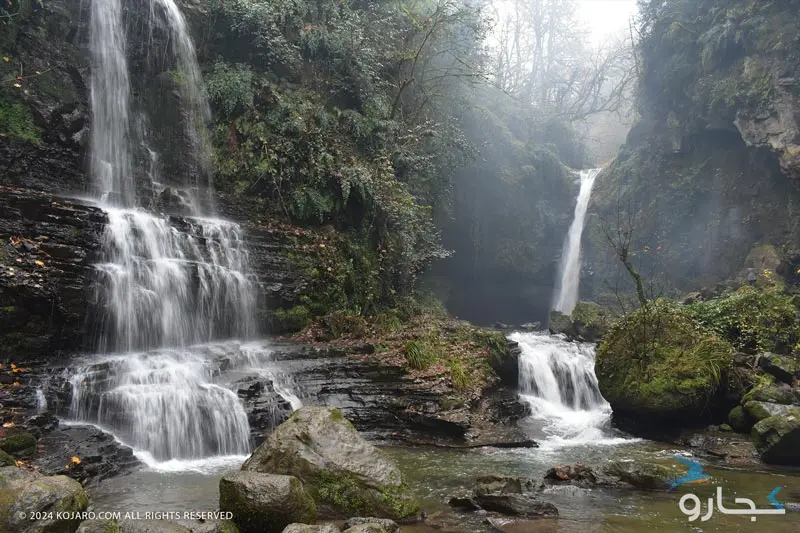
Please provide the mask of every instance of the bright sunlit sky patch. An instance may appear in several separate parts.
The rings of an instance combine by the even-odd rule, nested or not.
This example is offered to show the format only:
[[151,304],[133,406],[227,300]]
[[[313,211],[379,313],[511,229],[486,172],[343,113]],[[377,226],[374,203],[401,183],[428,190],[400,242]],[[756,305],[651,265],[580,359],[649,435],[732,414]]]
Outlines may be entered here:
[[636,12],[636,0],[579,0],[580,7],[579,14],[586,27],[591,33],[591,42],[596,43],[601,42],[610,35],[619,33],[628,27],[628,21]]

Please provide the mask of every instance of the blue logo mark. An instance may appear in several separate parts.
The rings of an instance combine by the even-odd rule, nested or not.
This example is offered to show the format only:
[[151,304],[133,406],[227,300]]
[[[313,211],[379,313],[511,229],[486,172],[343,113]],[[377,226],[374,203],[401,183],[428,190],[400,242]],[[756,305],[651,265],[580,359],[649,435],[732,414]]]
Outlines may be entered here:
[[782,488],[780,485],[770,492],[767,498],[770,503],[777,509],[785,509],[784,505],[775,498],[777,494]]
[[[699,482],[711,479],[711,477],[703,472],[703,468],[701,464],[676,455],[674,459],[686,465],[689,469],[685,475],[666,482],[671,486],[666,490],[671,491],[683,484]],[[778,491],[772,491],[775,493]]]

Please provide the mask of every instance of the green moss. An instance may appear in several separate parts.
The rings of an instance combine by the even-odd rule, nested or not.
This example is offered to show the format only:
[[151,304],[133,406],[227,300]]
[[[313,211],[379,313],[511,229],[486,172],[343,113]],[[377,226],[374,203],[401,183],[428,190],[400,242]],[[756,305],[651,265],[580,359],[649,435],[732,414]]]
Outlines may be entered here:
[[37,442],[36,438],[30,433],[21,432],[21,433],[14,434],[0,440],[0,449],[12,455],[21,452],[28,450],[36,446]]
[[13,103],[7,100],[0,93],[0,133],[4,134],[13,139],[29,142],[35,144],[41,144],[41,132],[33,120],[33,116],[28,108],[23,103]]
[[735,432],[742,433],[748,433],[752,427],[753,423],[748,417],[742,406],[736,406],[728,413],[728,421]]
[[731,365],[732,350],[730,345],[699,324],[683,309],[672,303],[659,300],[623,319],[610,330],[597,352],[596,371],[601,391],[615,410],[670,417],[696,415],[699,409],[713,407],[720,385],[724,382]]
[[339,422],[343,421],[347,421],[346,420],[341,410],[337,408],[335,408],[330,411],[330,418],[335,421]]
[[396,519],[402,519],[413,515],[419,511],[419,503],[409,496],[408,489],[404,484],[396,487],[367,488],[353,473],[331,472],[324,471],[309,486],[313,496],[316,500],[329,505],[348,516],[375,516]]
[[789,388],[777,383],[773,377],[769,375],[762,375],[756,385],[742,397],[741,402],[743,405],[752,401],[765,402],[769,402],[788,405],[794,403],[796,399]]
[[10,455],[6,452],[0,448],[0,467],[11,466],[16,466],[16,460]]

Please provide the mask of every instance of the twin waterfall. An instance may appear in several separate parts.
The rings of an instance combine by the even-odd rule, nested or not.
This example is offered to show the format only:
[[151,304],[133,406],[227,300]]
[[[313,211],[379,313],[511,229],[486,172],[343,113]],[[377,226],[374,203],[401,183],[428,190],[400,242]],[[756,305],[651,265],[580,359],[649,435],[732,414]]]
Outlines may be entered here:
[[[108,218],[98,270],[97,355],[85,358],[84,365],[69,372],[72,389],[70,416],[74,421],[97,424],[134,448],[139,458],[152,465],[222,456],[241,456],[250,450],[250,431],[247,416],[237,394],[220,382],[220,367],[253,366],[266,351],[245,350],[240,342],[226,339],[246,339],[256,334],[255,317],[257,282],[249,267],[248,252],[239,225],[212,217],[205,143],[205,124],[210,116],[195,51],[184,17],[174,0],[150,0],[142,15],[149,27],[124,24],[133,10],[142,11],[140,3],[132,0],[93,0],[91,8],[91,105],[93,114],[91,172],[98,199]],[[189,154],[180,154],[191,162],[185,176],[170,176],[185,204],[181,218],[148,210],[165,187],[157,182],[159,156],[157,148],[148,145],[147,123],[163,117],[150,117],[141,99],[134,102],[129,59],[134,49],[152,50],[178,80],[181,124]],[[168,43],[167,50],[150,42],[158,34]],[[143,42],[132,42],[138,34]]]

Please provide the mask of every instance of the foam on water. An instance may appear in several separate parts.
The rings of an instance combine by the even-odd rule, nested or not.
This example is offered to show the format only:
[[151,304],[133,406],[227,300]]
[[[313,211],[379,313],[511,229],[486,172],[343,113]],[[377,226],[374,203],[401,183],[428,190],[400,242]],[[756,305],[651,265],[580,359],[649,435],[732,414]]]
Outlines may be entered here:
[[519,361],[519,385],[520,397],[529,405],[532,415],[532,423],[542,435],[537,435],[540,449],[546,451],[572,446],[601,446],[616,445],[633,441],[615,434],[611,427],[611,408],[600,393],[594,371],[594,344],[568,342],[561,337],[534,333],[513,333],[510,338],[519,343],[522,351]]

